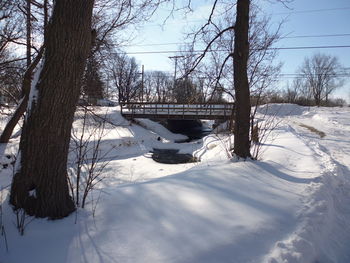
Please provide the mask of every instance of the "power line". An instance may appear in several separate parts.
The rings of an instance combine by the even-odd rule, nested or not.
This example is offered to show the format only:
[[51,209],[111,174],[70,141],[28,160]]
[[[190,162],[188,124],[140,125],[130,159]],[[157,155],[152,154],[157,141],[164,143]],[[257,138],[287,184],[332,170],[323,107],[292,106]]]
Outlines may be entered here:
[[[350,8],[350,7],[336,7],[338,8],[333,8],[317,9],[299,10],[286,12],[282,12],[273,14],[271,15],[288,15],[295,14],[314,13],[324,12],[333,11],[340,11],[349,10]],[[165,23],[167,24],[161,24],[163,23],[158,24],[154,23],[155,24],[149,24],[145,26],[148,27],[146,26],[153,27],[163,27],[167,25],[180,24],[185,24],[202,22],[207,20],[207,18],[202,18],[204,19],[196,19],[183,21],[169,22]]]
[[[307,78],[310,76],[306,74],[302,75],[285,75],[281,74],[281,75],[277,77],[282,78],[296,78],[294,79],[303,78]],[[337,75],[329,74],[325,74],[328,76],[338,78],[349,78],[349,75],[343,74]],[[316,75],[311,75],[313,76],[317,76],[322,74],[318,74]]]
[[[294,76],[295,77],[291,76],[287,77],[279,76],[274,80],[287,80],[302,79],[307,79],[307,76],[298,77]],[[345,80],[349,78],[350,77],[344,76],[333,76],[338,79],[341,79]]]
[[327,46],[309,46],[291,47],[285,47],[269,48],[267,49],[274,50],[290,50],[307,49],[326,49],[331,48],[329,49],[340,48],[350,48],[350,45],[338,45],[340,46],[332,45],[334,46],[331,45]]
[[350,36],[350,33],[345,33],[343,34],[332,34],[316,35],[302,35],[292,36],[282,37],[282,39],[285,38],[311,38],[328,37],[339,37]]
[[[339,46],[333,45],[329,45],[327,46],[308,46],[288,47],[283,47],[267,48],[267,50],[297,50],[316,49],[333,49],[346,48],[350,48],[350,45],[337,45]],[[184,51],[174,50],[164,50],[162,51],[144,51],[126,52],[127,55],[131,55],[150,54],[161,54],[182,53],[202,53],[205,51],[203,50]],[[227,50],[222,49],[218,49],[216,50],[210,50],[206,52],[227,52]]]
[[[280,76],[284,76],[288,77],[289,76],[293,77],[296,76],[294,77],[302,76],[306,76],[309,74],[303,73],[287,73],[283,72],[278,75]],[[345,73],[331,73],[333,74],[328,74],[326,75],[335,76],[339,76],[350,77],[350,72],[349,74]],[[165,73],[169,75],[169,76],[173,76],[174,74],[169,72]],[[323,75],[321,74],[315,74],[318,75]]]
[[148,44],[144,44],[128,45],[123,45],[120,47],[140,47],[155,46],[159,46],[176,45],[186,45],[191,43],[175,42],[170,42],[168,43],[162,43]]
[[[350,36],[350,33],[345,33],[341,34],[327,34],[321,35],[323,34],[317,35],[303,35],[291,36],[281,37],[281,39],[286,39],[286,38],[290,39],[295,38],[311,38],[330,37],[343,37]],[[126,45],[121,45],[121,47],[140,47],[155,46],[159,46],[178,45],[184,46],[186,45],[193,44],[189,42],[188,43],[178,42],[164,42],[166,43],[162,43],[144,44]]]
[[285,12],[277,13],[274,15],[284,15],[293,14],[310,13],[324,12],[331,11],[338,11],[349,10],[350,8],[350,7],[341,7],[337,8],[333,8],[319,9],[315,9],[303,10],[295,11]]
[[295,74],[289,73],[281,73],[280,76],[284,76],[289,77],[287,76],[295,77],[299,77],[313,75],[311,76],[317,75],[315,76],[319,75],[336,76],[340,76],[349,77],[350,75],[348,74],[343,73],[323,74],[325,73],[314,74],[298,73],[300,74],[296,73]]

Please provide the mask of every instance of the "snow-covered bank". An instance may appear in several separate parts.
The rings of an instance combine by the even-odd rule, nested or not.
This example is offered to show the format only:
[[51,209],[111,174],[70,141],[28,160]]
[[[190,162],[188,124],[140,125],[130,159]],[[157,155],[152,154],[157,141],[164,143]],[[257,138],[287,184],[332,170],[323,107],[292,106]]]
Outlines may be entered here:
[[[350,239],[350,166],[350,159],[349,155],[350,151],[350,130],[348,125],[350,122],[350,108],[309,108],[303,107],[302,114],[290,115],[284,120],[292,127],[292,132],[298,136],[314,153],[322,167],[320,179],[320,183],[314,186],[312,185],[307,188],[308,196],[304,201],[305,205],[302,215],[302,221],[298,226],[293,234],[288,237],[287,239],[277,243],[271,254],[270,262],[350,262],[350,253],[349,249]],[[325,133],[325,137],[321,139],[318,133],[305,129],[304,124],[314,128]]]
[[[266,262],[345,263],[350,262],[350,252],[348,248],[350,241],[350,143],[350,113],[349,109],[308,108],[291,105],[272,105],[267,113],[281,119],[280,125],[272,133],[274,140],[267,142],[262,161],[235,162],[228,159],[225,143],[230,139],[224,136],[210,135],[196,142],[176,144],[166,129],[159,132],[156,126],[151,131],[122,119],[118,111],[114,109],[107,115],[110,121],[122,126],[109,126],[103,142],[103,149],[116,146],[107,156],[111,161],[105,172],[107,179],[101,184],[101,195],[94,218],[89,203],[88,208],[59,221],[48,221],[44,219],[35,219],[27,225],[23,238],[19,235],[13,224],[15,217],[7,203],[6,190],[3,190],[3,221],[8,239],[9,253],[5,249],[4,238],[0,235],[0,262],[57,262],[243,262]],[[169,165],[156,163],[149,157],[149,152],[153,147],[178,149],[185,153],[191,153],[201,158],[202,162],[194,164]],[[0,174],[0,182],[2,186],[9,183],[11,176],[9,169],[3,169]],[[326,133],[322,139],[315,133],[302,127],[301,122]],[[158,141],[159,135],[166,140]]]

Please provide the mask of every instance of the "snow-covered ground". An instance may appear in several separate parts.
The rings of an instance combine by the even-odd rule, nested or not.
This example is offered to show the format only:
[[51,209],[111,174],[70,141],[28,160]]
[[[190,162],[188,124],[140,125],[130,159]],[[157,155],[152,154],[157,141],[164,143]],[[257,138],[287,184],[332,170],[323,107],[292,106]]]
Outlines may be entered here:
[[[113,147],[106,157],[110,162],[104,173],[105,177],[94,197],[101,195],[94,216],[91,203],[63,220],[51,221],[44,219],[28,219],[24,236],[20,236],[15,227],[16,218],[8,204],[8,186],[11,181],[11,166],[0,171],[2,210],[2,224],[6,233],[8,248],[6,252],[5,237],[0,234],[0,262],[8,263],[31,262],[137,262],[186,262],[190,263],[215,262],[265,262],[346,263],[350,261],[350,108],[314,108],[277,104],[259,109],[259,118],[274,116],[279,123],[265,143],[261,161],[237,161],[229,159],[227,145],[231,138],[221,135],[212,134],[200,140],[187,143],[174,143],[182,136],[176,135],[148,120],[138,120],[142,126],[127,121],[122,118],[117,108],[101,108],[101,112],[108,109],[107,118],[118,126],[108,125],[102,146],[105,151]],[[203,161],[197,163],[171,165],[157,163],[152,160],[150,152],[153,148],[178,149],[183,153],[191,153]],[[5,153],[15,153],[19,138],[15,137],[7,147]],[[317,131],[326,133],[322,139]],[[10,162],[3,156],[3,163]],[[78,120],[75,126],[79,128]]]

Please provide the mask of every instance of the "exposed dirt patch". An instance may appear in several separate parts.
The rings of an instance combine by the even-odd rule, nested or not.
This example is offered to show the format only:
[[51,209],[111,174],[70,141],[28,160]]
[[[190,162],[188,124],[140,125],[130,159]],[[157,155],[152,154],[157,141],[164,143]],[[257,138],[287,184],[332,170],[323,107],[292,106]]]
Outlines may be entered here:
[[315,128],[314,127],[303,124],[299,124],[301,127],[305,128],[314,133],[318,134],[320,137],[321,138],[325,137],[326,135],[325,133],[319,130],[318,130]]

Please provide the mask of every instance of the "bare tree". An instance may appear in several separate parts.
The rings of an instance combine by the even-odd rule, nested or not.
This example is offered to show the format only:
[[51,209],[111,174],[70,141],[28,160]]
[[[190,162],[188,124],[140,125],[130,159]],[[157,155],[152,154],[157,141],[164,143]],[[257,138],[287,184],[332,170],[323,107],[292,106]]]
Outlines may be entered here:
[[2,98],[2,102],[6,102],[10,105],[14,105],[18,104],[21,98],[21,81],[23,77],[24,71],[24,65],[21,61],[18,61],[7,64],[7,66],[1,69],[0,72],[0,95]]
[[104,91],[105,85],[102,80],[100,69],[101,69],[101,62],[96,58],[95,53],[90,55],[88,59],[83,79],[82,90],[84,97],[88,99],[89,103],[93,105],[96,105],[98,101],[99,100],[104,98]]
[[[43,17],[43,26],[42,24],[37,28],[42,28],[41,29],[47,25],[48,15],[48,1],[44,0],[43,4],[38,3],[40,2],[34,1],[26,0],[23,6],[20,4],[16,5],[19,11],[24,15],[26,23],[26,42],[22,43],[20,40],[20,35],[17,33],[11,37],[8,34],[6,38],[7,43],[12,43],[18,46],[23,44],[26,48],[26,62],[27,64],[25,72],[23,75],[21,90],[21,99],[18,106],[8,122],[5,127],[1,135],[0,140],[1,143],[7,143],[9,140],[14,128],[24,113],[27,106],[31,84],[32,75],[34,70],[36,66],[40,60],[43,52],[43,47],[39,51],[32,45],[32,41],[33,21],[38,21],[36,16],[33,15],[32,5],[38,9],[44,9],[44,13],[38,15]],[[12,26],[12,31],[20,31],[17,24],[16,25],[19,16],[14,15],[15,21],[9,24],[14,26]],[[23,59],[13,59],[4,64],[8,66],[9,62],[11,63]],[[32,49],[36,50],[36,57],[32,60]],[[15,11],[15,7],[12,7],[11,11]],[[7,17],[7,21],[9,21],[8,19],[12,17]],[[44,31],[42,29],[42,34]],[[4,34],[2,34],[3,39]]]
[[113,53],[113,59],[109,63],[109,74],[118,92],[118,100],[121,102],[129,102],[134,99],[135,99],[139,96],[141,91],[140,78],[140,73],[139,66],[136,62],[135,58],[129,58],[125,53],[119,52],[121,53]]
[[43,54],[43,48],[41,48],[41,49],[36,57],[27,69],[24,74],[21,87],[22,98],[15,111],[6,125],[0,137],[0,142],[2,143],[6,143],[8,142],[15,127],[20,119],[24,113],[27,107],[30,93],[31,83],[32,74],[35,68],[38,64]]
[[27,67],[29,67],[31,63],[31,54],[32,28],[31,24],[32,16],[31,8],[32,4],[31,5],[31,0],[26,0],[25,10],[26,22],[26,51]]
[[71,130],[75,109],[79,96],[82,76],[88,54],[91,47],[91,19],[94,0],[56,0],[49,28],[45,37],[45,57],[42,67],[36,71],[37,79],[33,84],[27,116],[23,127],[15,173],[11,189],[10,201],[15,209],[23,208],[28,214],[40,217],[60,218],[66,216],[76,208],[70,196],[67,181],[67,159]]
[[336,89],[340,87],[344,84],[343,77],[346,76],[344,69],[339,62],[338,58],[334,56],[319,53],[315,53],[311,58],[306,57],[303,63],[299,70],[299,74],[301,74],[303,82],[303,88],[313,96],[315,104],[319,107],[324,99],[327,102],[330,94]]
[[[192,34],[193,38],[192,49],[202,40],[205,44],[204,52],[196,56],[190,73],[201,64],[210,65],[200,69],[204,76],[208,77],[209,90],[211,94],[210,98],[223,91],[239,104],[238,100],[243,99],[237,97],[237,90],[242,95],[240,88],[236,86],[238,83],[235,79],[244,82],[242,76],[235,71],[240,63],[239,59],[245,59],[244,54],[240,51],[236,52],[237,58],[234,57],[235,49],[245,47],[244,45],[236,43],[242,35],[238,27],[243,26],[243,19],[238,23],[238,3],[216,0],[213,4],[211,12],[206,24],[203,25],[199,30]],[[248,91],[244,95],[254,96],[253,104],[259,104],[263,96],[276,80],[281,66],[272,62],[276,57],[276,50],[270,48],[279,40],[281,23],[274,32],[270,33],[270,20],[258,13],[259,8],[257,4],[250,6],[250,0],[248,6],[249,11],[246,18],[248,19],[248,40],[246,40],[248,48],[247,74],[248,78]],[[242,107],[236,107],[235,118],[237,129],[243,129],[244,125],[238,125],[241,117],[240,113],[243,113]],[[241,133],[236,130],[235,133],[237,140],[243,142],[240,138]],[[254,111],[249,118],[254,119]],[[251,104],[244,101],[243,106]],[[246,151],[242,156],[249,156]],[[245,143],[247,148],[250,143]],[[241,66],[245,67],[244,62]]]
[[172,91],[173,97],[177,103],[194,103],[199,102],[198,100],[199,98],[197,90],[197,85],[188,76],[177,80],[175,84],[173,92]]
[[296,103],[300,95],[300,80],[301,79],[297,78],[295,79],[294,79],[292,84],[291,86],[288,82],[284,91],[283,96],[285,99],[287,103]]
[[[141,24],[149,19],[154,13],[160,4],[175,0],[136,0],[132,1],[128,0],[96,0],[95,2],[93,18],[93,27],[96,31],[96,43],[93,48],[93,52],[100,52],[104,50],[111,50],[114,52],[116,48],[120,48],[121,44],[130,40],[133,36],[133,32],[131,28],[137,29]],[[129,29],[127,37],[122,33],[125,29]]]
[[171,100],[171,94],[173,85],[172,82],[170,75],[165,72],[161,71],[147,71],[146,73],[145,71],[144,82],[144,92],[145,100],[148,101],[166,102]]
[[251,90],[251,94],[255,99],[253,105],[259,105],[273,85],[277,80],[280,73],[281,63],[275,63],[277,55],[277,50],[272,48],[274,44],[281,39],[280,31],[283,21],[278,24],[277,28],[273,32],[270,28],[271,24],[271,19],[259,13],[259,8],[254,5],[251,12],[249,37],[250,47],[248,63],[248,71],[249,85]]
[[24,66],[21,60],[25,60],[21,56],[16,54],[14,51],[13,44],[19,40],[22,36],[20,22],[18,18],[14,14],[14,7],[10,5],[9,1],[0,1],[0,10],[2,11],[0,19],[0,93],[1,97],[7,101],[9,101],[17,103],[19,99],[20,93],[20,80],[23,74],[23,70]]
[[[220,41],[225,34],[234,32],[234,43],[233,50],[230,46],[221,64],[217,80],[221,80],[220,79],[227,63],[233,59],[234,62],[231,71],[234,75],[234,87],[236,104],[234,113],[235,119],[235,127],[234,152],[238,157],[245,158],[251,157],[250,150],[250,109],[250,92],[247,72],[248,68],[249,48],[249,43],[250,1],[238,0],[236,4],[228,3],[223,7],[225,11],[232,14],[232,10],[236,10],[236,15],[235,24],[232,23],[222,29],[221,27],[210,39],[205,48],[203,53],[195,59],[193,69],[200,64],[208,53],[211,52],[215,44]],[[214,22],[214,15],[220,2],[219,0],[215,0],[213,3],[212,9],[206,24],[201,27],[194,35],[194,44],[200,35],[206,35],[209,30],[210,33],[210,27],[219,28]]]
[[11,51],[10,44],[16,42],[23,36],[21,32],[21,22],[15,11],[15,5],[12,1],[2,0],[0,3],[0,71],[6,69],[7,65],[16,61],[24,59],[19,57],[13,56]]
[[[95,86],[89,84],[93,82],[86,82],[82,90],[85,95],[92,98],[91,102],[96,103],[96,96],[101,99],[104,95],[104,87],[107,85],[96,85],[97,82],[103,82],[102,73],[110,71],[112,65],[117,64],[112,60],[116,59],[114,53],[120,53],[121,47],[124,43],[128,43],[134,37],[134,32],[143,22],[147,21],[161,3],[170,1],[168,0],[136,0],[132,1],[128,0],[95,0],[92,24],[93,31],[95,35],[84,77],[86,79],[99,79],[99,81],[94,81]],[[122,60],[125,54],[120,54]],[[137,63],[131,62],[134,66]],[[130,94],[133,92],[129,88]],[[127,34],[124,33],[127,29]],[[127,90],[128,86],[124,88]]]
[[[67,179],[67,159],[71,130],[75,109],[80,93],[82,76],[88,56],[91,51],[92,34],[91,24],[94,0],[55,0],[51,17],[44,39],[44,58],[41,65],[37,68],[29,96],[29,100],[26,117],[24,122],[15,172],[11,188],[10,203],[17,209],[24,209],[27,214],[38,217],[61,218],[70,214],[75,208],[74,202],[69,194]],[[163,1],[144,0],[144,8],[156,5]],[[122,2],[130,3],[132,8],[135,2],[127,0]],[[113,1],[114,4],[122,1]]]
[[156,92],[157,100],[159,102],[165,102],[168,100],[171,87],[172,84],[171,81],[166,73],[159,71],[154,71],[152,75],[153,78],[154,88]]
[[236,102],[235,107],[235,122],[234,131],[235,135],[234,142],[234,153],[238,156],[244,158],[251,157],[250,150],[250,116],[251,112],[250,97],[249,80],[248,82],[247,68],[249,53],[249,16],[250,0],[237,0],[237,10],[235,27],[235,39],[233,57],[234,61],[234,65],[233,69],[234,73],[234,82]]

